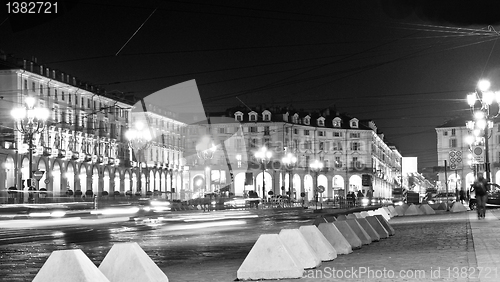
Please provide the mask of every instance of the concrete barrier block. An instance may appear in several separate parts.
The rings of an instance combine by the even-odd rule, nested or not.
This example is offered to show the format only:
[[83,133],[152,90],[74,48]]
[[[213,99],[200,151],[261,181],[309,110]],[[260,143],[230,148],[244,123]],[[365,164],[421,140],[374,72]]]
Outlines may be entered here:
[[[292,255],[294,255],[296,259],[304,269],[308,269],[317,267],[321,264],[321,260],[319,257],[309,244],[305,238],[299,230],[300,229],[282,229],[279,234],[279,238],[288,249]],[[327,222],[322,224],[328,224]]]
[[325,217],[329,223],[333,222],[337,220],[335,216],[332,214],[333,215],[329,215],[325,216]]
[[353,213],[356,218],[363,218],[362,214],[359,212],[355,213]]
[[[396,210],[394,206],[389,206],[387,207],[391,213],[394,217],[399,216],[400,216],[398,212]],[[401,216],[404,215],[403,213]]]
[[384,227],[389,234],[389,236],[391,236],[395,235],[395,231],[394,229],[386,219],[385,221],[385,218],[379,215],[376,215],[376,217],[379,221]]
[[394,217],[394,216],[391,211],[390,211],[388,207],[384,206],[385,207],[382,207],[385,211],[390,217],[390,218]]
[[336,221],[345,220],[347,219],[346,215],[342,214],[338,215],[337,215],[336,219],[338,220]]
[[370,217],[366,217],[366,218],[369,223],[373,228],[379,235],[381,239],[384,239],[389,237],[389,233],[385,228],[375,216],[368,216]]
[[301,233],[302,233],[306,240],[315,252],[322,261],[331,261],[337,257],[337,253],[335,249],[329,242],[316,226],[312,225],[302,226],[299,229]]
[[435,214],[435,213],[434,209],[429,206],[429,204],[423,204],[419,206],[420,210],[422,210],[423,213],[428,215],[431,214]]
[[357,219],[358,223],[362,226],[366,233],[371,237],[372,241],[380,241],[380,236],[373,228],[369,223],[366,218],[361,218],[363,219]]
[[362,244],[361,240],[347,223],[346,221],[338,221],[333,223],[335,226],[341,233],[351,246],[352,249],[356,249],[361,248]]
[[320,215],[322,216],[317,216],[313,223],[313,225],[317,226],[315,227],[319,226],[320,223],[328,223],[327,219],[324,216]]
[[418,214],[421,215],[425,215],[425,213],[420,209],[420,205],[415,205],[417,209]]
[[390,216],[388,215],[384,209],[380,208],[376,210],[375,209],[375,214],[377,215],[381,215],[388,221],[390,220]]
[[353,214],[349,214],[345,217],[348,219],[353,219],[358,218]]
[[416,205],[413,204],[409,206],[404,213],[405,216],[408,216],[419,215],[419,210]]
[[395,212],[397,212],[398,216],[404,216],[405,214],[405,208],[404,210],[402,206],[398,206],[396,207],[395,208]]
[[133,242],[134,243],[120,243],[114,244],[101,263],[99,269],[109,280],[111,282],[124,282],[143,281],[147,282],[151,281],[161,281],[168,282],[168,277],[154,262],[147,254],[137,243]]
[[468,211],[466,210],[468,209],[459,202],[454,202],[450,210],[452,212],[461,212]]
[[401,207],[405,212],[409,207],[409,205],[407,203],[403,203],[401,206]]
[[321,223],[318,228],[320,231],[334,248],[336,250],[337,254],[347,254],[352,253],[352,248],[350,244],[345,238],[342,234],[333,223]]
[[295,278],[301,278],[303,274],[304,270],[300,263],[290,252],[280,239],[278,234],[261,234],[240,267],[237,271],[237,278],[240,280],[278,279]]
[[367,233],[361,226],[358,222],[357,219],[349,219],[345,221],[347,222],[347,223],[355,233],[364,245],[370,244],[372,243],[372,239],[371,238]]
[[108,278],[104,275],[86,255],[79,249],[74,249],[70,250],[53,251],[37,274],[32,282],[66,282],[70,281],[91,282],[109,282]]

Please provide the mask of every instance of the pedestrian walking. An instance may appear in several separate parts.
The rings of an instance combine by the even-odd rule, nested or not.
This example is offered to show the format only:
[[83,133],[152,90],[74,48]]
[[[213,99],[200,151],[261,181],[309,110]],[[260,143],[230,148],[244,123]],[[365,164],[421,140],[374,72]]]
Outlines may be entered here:
[[356,206],[356,194],[353,192],[351,192],[351,201],[353,206]]
[[462,188],[459,192],[459,199],[462,204],[464,203],[465,197],[465,193],[463,189]]
[[360,190],[358,190],[357,195],[358,200],[359,198],[363,198],[364,196],[363,192]]
[[473,189],[475,193],[477,206],[478,219],[484,218],[485,216],[486,207],[487,195],[487,184],[488,186],[487,180],[482,176],[484,175],[478,175],[478,176],[473,185]]

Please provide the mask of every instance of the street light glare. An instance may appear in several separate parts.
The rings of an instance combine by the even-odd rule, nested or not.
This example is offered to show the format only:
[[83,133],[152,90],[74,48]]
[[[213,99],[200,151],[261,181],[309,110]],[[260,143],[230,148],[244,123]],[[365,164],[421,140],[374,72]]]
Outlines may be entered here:
[[482,111],[478,111],[474,112],[474,118],[477,120],[481,120],[485,118],[485,113]]
[[34,109],[33,110],[34,118],[37,118],[38,120],[42,120],[44,121],[48,119],[50,114],[49,110],[46,108],[36,108]]
[[483,80],[485,79],[481,80],[480,80],[477,85],[478,89],[483,92],[483,91],[487,91],[490,88],[491,84],[488,80]]
[[472,145],[475,139],[473,136],[469,135],[467,136],[466,136],[465,140],[467,144]]
[[29,109],[35,108],[34,107],[36,103],[36,98],[32,96],[27,96],[29,97],[26,97],[25,101],[26,105],[28,108]]
[[143,122],[141,121],[136,121],[135,124],[135,128],[139,131],[143,130],[145,126]]
[[490,105],[492,104],[495,97],[495,96],[494,92],[490,91],[485,91],[484,93],[483,91],[483,96],[482,98],[485,104]]
[[472,108],[472,105],[473,107],[476,101],[476,93],[470,93],[472,94],[468,94],[467,97],[467,101],[470,107],[471,106]]
[[477,120],[476,124],[479,129],[483,130],[485,129],[487,124],[486,121],[487,120],[481,119],[479,120]]
[[14,119],[18,120],[23,119],[25,118],[27,113],[25,108],[15,108],[11,110],[11,115]]
[[137,131],[132,129],[130,129],[125,132],[125,136],[127,140],[131,140],[135,139],[135,138],[137,135]]

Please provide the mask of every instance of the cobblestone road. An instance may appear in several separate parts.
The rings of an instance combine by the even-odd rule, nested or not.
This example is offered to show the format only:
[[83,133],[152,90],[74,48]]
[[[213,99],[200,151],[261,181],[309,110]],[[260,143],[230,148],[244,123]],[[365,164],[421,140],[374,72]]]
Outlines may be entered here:
[[[283,228],[297,228],[302,225],[311,224],[313,220],[287,215],[280,217],[260,218],[257,224],[252,224],[245,228],[225,232],[211,233],[196,232],[191,236],[167,236],[170,232],[154,228],[147,232],[102,232],[96,229],[91,233],[77,234],[85,240],[74,246],[61,239],[36,242],[36,246],[31,242],[0,246],[0,257],[3,257],[0,269],[0,281],[31,281],[52,250],[72,247],[81,248],[97,266],[114,242],[139,240],[132,235],[142,234],[139,242],[143,248],[168,276],[170,281],[190,282],[201,281],[234,281],[238,269],[260,234],[278,233]],[[479,281],[477,272],[476,251],[472,237],[471,224],[475,216],[471,212],[457,213],[441,212],[441,214],[406,217],[394,217],[390,222],[396,231],[396,235],[365,246],[348,255],[342,255],[330,262],[323,262],[321,266],[312,271],[305,271],[305,278],[281,281],[420,281]],[[488,228],[493,222],[481,221],[478,228]],[[487,211],[500,219],[500,210]],[[496,270],[490,269],[490,275],[497,275]],[[495,247],[490,252],[495,252],[500,246]],[[500,277],[488,281],[500,281]],[[490,216],[494,221],[498,221],[496,217]],[[485,244],[486,248],[492,244]]]
[[[393,218],[390,223],[396,231],[396,235],[386,239],[366,245],[350,254],[338,256],[333,262],[323,262],[318,269],[306,271],[305,278],[279,281],[414,281],[479,281],[468,212],[463,213],[446,213],[431,215]],[[236,272],[253,244],[235,246],[235,252],[229,257],[203,261],[190,265],[182,264],[164,268],[171,281],[234,281],[236,277]]]

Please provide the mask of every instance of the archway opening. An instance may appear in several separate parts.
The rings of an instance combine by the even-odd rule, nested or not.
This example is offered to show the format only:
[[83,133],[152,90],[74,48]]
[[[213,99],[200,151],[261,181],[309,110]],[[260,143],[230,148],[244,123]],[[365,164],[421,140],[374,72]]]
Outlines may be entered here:
[[61,178],[61,168],[59,162],[55,162],[53,166],[51,174],[52,174],[52,190],[53,196],[55,199],[59,199],[62,195]]

